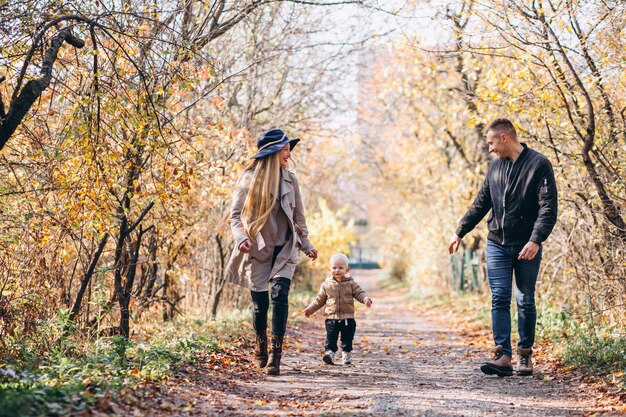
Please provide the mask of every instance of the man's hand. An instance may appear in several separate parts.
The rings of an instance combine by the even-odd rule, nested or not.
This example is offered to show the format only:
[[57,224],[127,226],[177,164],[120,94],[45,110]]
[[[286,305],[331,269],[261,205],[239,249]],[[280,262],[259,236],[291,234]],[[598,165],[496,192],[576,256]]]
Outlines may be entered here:
[[311,316],[311,312],[307,309],[304,309],[303,312],[304,314],[307,318]]
[[455,234],[454,234],[451,239],[449,245],[449,249],[448,247],[449,254],[452,254],[458,251],[458,249],[462,241],[460,237]]
[[528,242],[523,248],[520,252],[518,256],[518,259],[523,260],[532,260],[537,254],[539,250],[540,246],[540,245],[534,242]]
[[252,242],[250,240],[246,239],[246,240],[242,242],[239,246],[239,251],[243,253],[247,253],[251,250],[252,246]]
[[307,253],[306,254],[307,256],[313,260],[313,261],[317,259],[318,255],[318,253],[316,249],[313,249]]
[[366,297],[364,301],[365,301],[364,303],[368,308],[371,307],[371,306],[373,302],[371,298],[367,297]]

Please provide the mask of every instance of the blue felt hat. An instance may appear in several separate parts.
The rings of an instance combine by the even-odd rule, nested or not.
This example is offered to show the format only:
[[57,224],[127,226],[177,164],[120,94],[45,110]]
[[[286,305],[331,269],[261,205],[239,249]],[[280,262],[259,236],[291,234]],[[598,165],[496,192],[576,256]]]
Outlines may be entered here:
[[264,133],[257,141],[258,153],[252,157],[256,160],[275,153],[279,151],[288,144],[290,145],[290,149],[293,149],[300,140],[299,138],[289,139],[282,129],[273,129]]

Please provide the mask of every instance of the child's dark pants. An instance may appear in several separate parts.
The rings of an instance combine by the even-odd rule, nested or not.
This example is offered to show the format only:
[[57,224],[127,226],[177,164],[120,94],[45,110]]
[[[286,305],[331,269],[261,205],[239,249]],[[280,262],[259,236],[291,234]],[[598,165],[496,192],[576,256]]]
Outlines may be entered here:
[[340,320],[328,319],[325,320],[326,333],[325,350],[329,350],[336,353],[338,349],[337,343],[339,335],[341,334],[341,346],[343,351],[347,352],[351,352],[353,348],[352,345],[356,329],[356,323],[354,318]]

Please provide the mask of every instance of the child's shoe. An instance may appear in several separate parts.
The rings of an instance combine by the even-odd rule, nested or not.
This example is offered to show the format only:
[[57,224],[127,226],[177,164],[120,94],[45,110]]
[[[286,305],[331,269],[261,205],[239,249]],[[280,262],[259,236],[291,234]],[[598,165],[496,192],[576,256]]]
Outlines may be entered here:
[[347,365],[352,363],[351,353],[349,352],[342,351],[342,361],[343,365]]
[[332,365],[333,363],[334,352],[330,350],[327,350],[323,356],[323,361],[327,364]]

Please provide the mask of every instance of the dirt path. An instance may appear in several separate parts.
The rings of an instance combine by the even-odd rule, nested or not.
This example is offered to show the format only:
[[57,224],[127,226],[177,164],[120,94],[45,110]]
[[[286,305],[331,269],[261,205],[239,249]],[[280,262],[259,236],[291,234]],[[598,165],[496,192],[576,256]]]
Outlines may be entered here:
[[543,378],[540,364],[534,376],[502,378],[485,376],[477,370],[484,354],[453,331],[418,317],[399,293],[381,291],[376,287],[376,273],[356,272],[355,277],[372,295],[375,303],[370,310],[359,304],[357,311],[357,330],[353,365],[325,365],[321,359],[324,338],[323,319],[321,311],[298,329],[290,329],[281,375],[277,377],[268,377],[257,372],[254,377],[231,375],[226,378],[220,370],[209,375],[192,371],[161,394],[175,399],[170,403],[143,414],[160,415],[168,409],[177,415],[232,416],[422,416],[426,417],[473,416],[588,416],[593,405],[593,398],[585,398],[575,383]]

